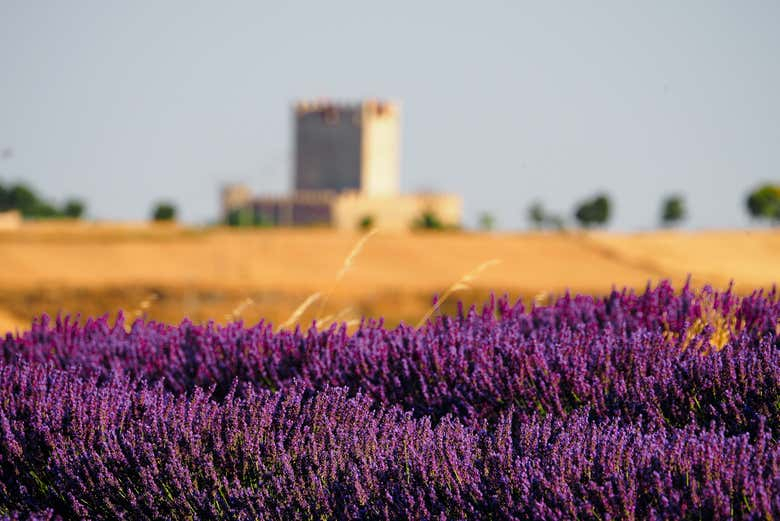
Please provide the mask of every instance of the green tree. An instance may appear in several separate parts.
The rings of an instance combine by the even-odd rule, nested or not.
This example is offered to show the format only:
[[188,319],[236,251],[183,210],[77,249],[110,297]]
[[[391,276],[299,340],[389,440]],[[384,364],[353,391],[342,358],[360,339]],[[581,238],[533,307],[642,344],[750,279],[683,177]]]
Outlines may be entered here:
[[683,197],[679,195],[667,196],[662,202],[661,213],[661,222],[663,226],[672,226],[683,220],[686,216],[686,212],[685,203]]
[[0,211],[11,210],[17,210],[26,218],[52,218],[69,217],[78,218],[83,214],[85,206],[83,202],[77,199],[69,199],[61,210],[49,202],[39,197],[33,189],[24,184],[20,183],[15,185],[7,187],[0,184]]
[[58,218],[62,217],[62,213],[56,208],[52,205],[47,202],[43,201],[36,201],[31,211],[29,211],[28,216],[30,217],[46,219]]
[[478,223],[481,230],[488,231],[494,229],[495,225],[495,218],[492,214],[487,212],[484,212],[480,214]]
[[528,219],[533,227],[537,229],[550,228],[550,229],[561,230],[564,228],[564,220],[559,215],[548,213],[541,202],[535,201],[529,206],[527,214]]
[[8,209],[15,209],[20,211],[24,217],[40,217],[39,212],[48,213],[46,205],[40,201],[31,189],[25,185],[21,184],[17,184],[8,190],[7,198],[8,204]]
[[528,218],[534,228],[540,229],[544,227],[546,223],[547,219],[546,212],[541,202],[536,201],[531,204],[528,210]]
[[752,217],[758,219],[765,219],[775,223],[780,222],[780,185],[770,184],[764,184],[749,193],[746,202],[747,209]]
[[254,216],[251,210],[247,208],[236,208],[229,211],[226,220],[226,225],[234,227],[241,227],[252,226],[254,223]]
[[609,221],[611,210],[611,204],[608,195],[601,193],[580,203],[577,207],[575,212],[575,216],[578,222],[584,227],[588,228],[594,226],[599,226],[604,225]]
[[81,201],[77,199],[69,199],[66,203],[62,212],[64,216],[77,219],[83,215],[85,208],[85,204]]
[[437,215],[431,210],[426,210],[414,223],[414,227],[417,228],[431,230],[440,230],[444,229],[444,225]]
[[154,208],[152,213],[152,217],[154,221],[174,221],[176,218],[176,208],[173,203],[167,202],[161,202],[156,204]]
[[62,215],[53,205],[39,198],[33,190],[24,184],[17,184],[8,188],[0,187],[0,211],[11,210],[17,210],[26,218],[54,218]]
[[564,219],[558,215],[554,214],[549,214],[546,216],[545,225],[548,227],[557,230],[564,230],[565,226]]

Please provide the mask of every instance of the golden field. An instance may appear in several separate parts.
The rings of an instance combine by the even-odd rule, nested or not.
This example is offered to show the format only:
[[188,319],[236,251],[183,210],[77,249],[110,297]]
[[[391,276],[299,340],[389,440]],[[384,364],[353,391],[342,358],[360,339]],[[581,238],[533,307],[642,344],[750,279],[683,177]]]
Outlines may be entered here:
[[[470,303],[483,301],[491,291],[517,298],[545,300],[566,291],[604,295],[614,285],[642,289],[650,282],[667,278],[680,285],[690,273],[696,286],[708,283],[724,288],[733,279],[738,292],[771,286],[780,280],[780,232],[775,230],[694,232],[674,231],[628,234],[594,232],[512,233],[431,232],[408,233],[378,232],[366,240],[359,252],[352,251],[362,235],[323,229],[268,229],[252,230],[179,228],[174,226],[129,226],[66,223],[58,224],[26,224],[18,230],[0,232],[0,331],[24,328],[40,313],[68,312],[91,316],[124,309],[126,313],[175,323],[188,316],[194,321],[223,320],[239,315],[249,323],[265,317],[277,324],[286,320],[306,297],[317,291],[322,295],[301,317],[302,322],[334,315],[347,321],[361,316],[385,316],[388,323],[417,322],[430,307],[432,295],[441,293],[486,261],[501,260],[485,268],[447,302],[450,310],[458,298]],[[343,266],[353,252],[348,269]]]

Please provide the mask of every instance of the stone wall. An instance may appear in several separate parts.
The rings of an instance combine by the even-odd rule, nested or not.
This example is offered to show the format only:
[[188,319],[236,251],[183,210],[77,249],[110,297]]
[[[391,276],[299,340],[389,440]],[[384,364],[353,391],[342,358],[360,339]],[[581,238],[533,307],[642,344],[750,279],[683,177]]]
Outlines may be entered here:
[[334,191],[359,190],[361,182],[361,142],[362,136],[360,107],[325,105],[312,107],[296,108],[295,119],[295,174],[294,191],[330,190]]
[[251,205],[255,217],[259,217],[263,222],[277,226],[287,226],[330,225],[332,221],[332,202],[334,198],[333,194],[326,192],[301,192],[291,196],[281,197],[265,197],[255,199]]
[[399,144],[400,138],[399,109],[397,105],[385,102],[369,101],[363,104],[362,129],[361,193],[368,196],[397,196],[400,190],[399,173],[400,168],[399,159],[400,155]]
[[462,199],[458,196],[447,194],[413,194],[384,197],[380,196],[366,196],[354,193],[340,195],[334,200],[332,212],[332,226],[339,229],[351,230],[356,229],[365,217],[371,217],[374,225],[387,230],[401,230],[410,229],[414,223],[418,219],[426,212],[430,212],[436,215],[446,226],[459,226],[461,222],[462,206]]

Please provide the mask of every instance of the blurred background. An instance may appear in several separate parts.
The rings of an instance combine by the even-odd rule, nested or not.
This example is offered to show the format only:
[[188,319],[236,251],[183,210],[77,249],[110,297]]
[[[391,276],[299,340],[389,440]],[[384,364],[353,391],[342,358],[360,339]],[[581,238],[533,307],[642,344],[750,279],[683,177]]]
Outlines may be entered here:
[[601,295],[614,285],[638,288],[662,278],[723,286],[734,280],[739,291],[772,286],[780,273],[780,147],[780,43],[778,2],[604,2],[595,7],[567,3],[485,2],[472,6],[410,2],[271,3],[267,2],[29,2],[4,0],[0,12],[0,330],[24,327],[41,312],[127,313],[164,320],[287,320],[313,293],[321,295],[297,319],[351,320],[364,315],[414,322],[430,307],[431,299],[477,271],[450,300],[482,301],[492,291],[540,302],[567,289]]

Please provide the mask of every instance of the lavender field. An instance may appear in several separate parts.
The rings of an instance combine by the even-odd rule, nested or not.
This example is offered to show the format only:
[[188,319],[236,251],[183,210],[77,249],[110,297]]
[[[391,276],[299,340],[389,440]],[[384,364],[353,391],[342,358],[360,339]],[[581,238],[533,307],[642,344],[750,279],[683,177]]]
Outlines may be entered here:
[[422,327],[385,328],[381,320],[366,320],[352,333],[344,326],[277,331],[273,324],[196,325],[186,321],[177,326],[142,321],[109,323],[107,319],[40,318],[25,333],[0,340],[0,516],[25,519],[780,519],[780,295],[758,291],[747,297],[662,284],[641,294],[614,291],[608,297],[564,296],[551,305],[530,308],[499,298],[453,316],[436,317]]

